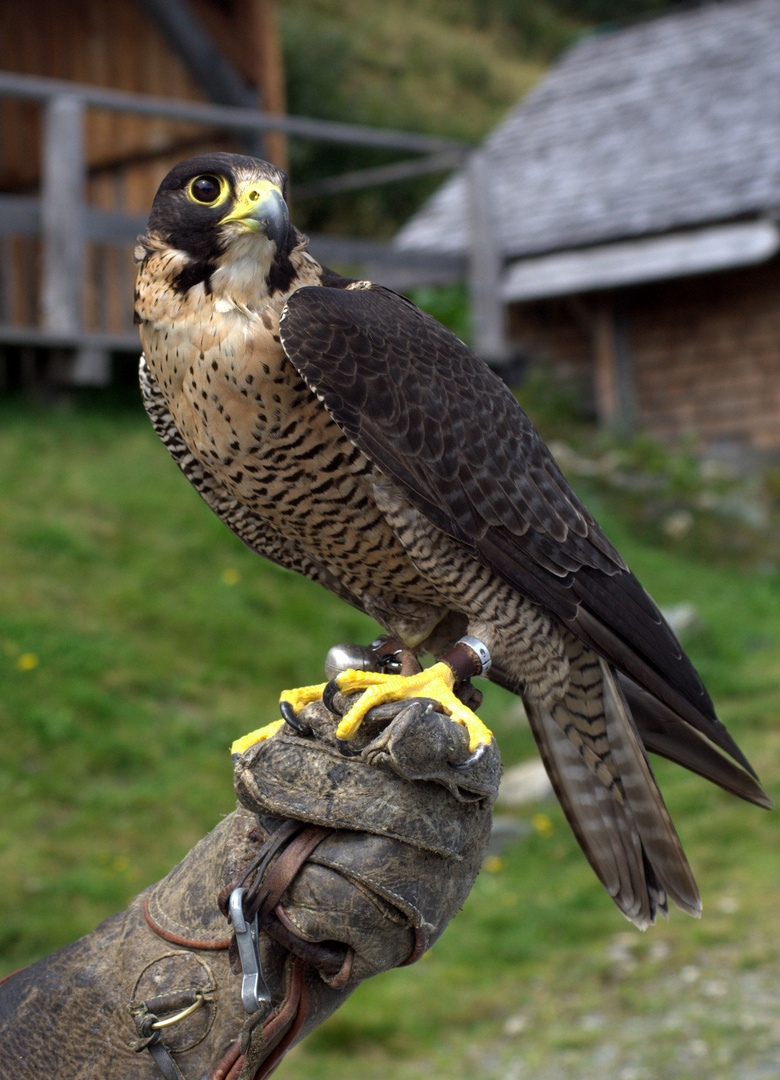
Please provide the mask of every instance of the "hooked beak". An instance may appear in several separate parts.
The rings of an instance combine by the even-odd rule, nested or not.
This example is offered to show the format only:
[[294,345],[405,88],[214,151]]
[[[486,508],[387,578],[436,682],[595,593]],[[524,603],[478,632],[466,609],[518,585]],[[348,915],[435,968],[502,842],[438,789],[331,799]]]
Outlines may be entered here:
[[289,212],[280,189],[268,181],[261,180],[256,182],[250,181],[241,186],[233,210],[221,220],[220,225],[235,222],[252,232],[264,233],[275,244],[277,251],[283,250],[286,242],[290,226]]

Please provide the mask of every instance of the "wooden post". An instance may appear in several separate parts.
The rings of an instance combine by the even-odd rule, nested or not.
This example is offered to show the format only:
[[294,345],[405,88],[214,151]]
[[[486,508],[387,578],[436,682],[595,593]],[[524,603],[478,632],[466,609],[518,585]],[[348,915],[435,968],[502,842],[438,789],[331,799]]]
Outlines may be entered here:
[[601,425],[626,434],[630,433],[635,420],[636,408],[627,312],[611,293],[603,293],[598,296],[596,305],[593,334],[594,350],[594,376],[598,419]]
[[41,301],[41,316],[44,329],[65,335],[77,334],[81,329],[81,301],[83,293],[85,242],[85,170],[83,144],[84,105],[77,97],[62,95],[47,100],[43,118],[41,214],[43,257],[43,275]]
[[618,410],[614,322],[611,295],[601,293],[597,298],[594,325],[594,378],[597,413],[599,422],[602,426],[609,427],[613,425]]
[[503,261],[495,210],[495,201],[492,190],[492,171],[485,151],[474,151],[467,160],[466,173],[470,235],[468,279],[472,319],[472,334],[475,351],[486,361],[499,366],[507,361],[510,355],[505,326],[506,313],[501,291]]
[[[282,115],[286,114],[286,99],[283,61],[275,0],[248,0],[255,48],[256,82],[260,99],[260,106],[265,112]],[[263,135],[264,157],[287,172],[288,164],[287,136],[281,131],[268,131]]]
[[[82,333],[82,307],[84,291],[86,243],[86,169],[84,153],[84,103],[74,95],[59,95],[48,99],[44,112],[43,130],[41,197],[41,218],[43,247],[42,318],[43,328],[71,339]],[[107,385],[110,380],[110,357],[104,349],[77,348],[66,365],[65,381],[78,385]]]
[[618,411],[617,425],[620,432],[625,436],[634,435],[638,417],[633,356],[630,337],[630,308],[623,294],[619,294],[615,299],[613,309],[616,364]]

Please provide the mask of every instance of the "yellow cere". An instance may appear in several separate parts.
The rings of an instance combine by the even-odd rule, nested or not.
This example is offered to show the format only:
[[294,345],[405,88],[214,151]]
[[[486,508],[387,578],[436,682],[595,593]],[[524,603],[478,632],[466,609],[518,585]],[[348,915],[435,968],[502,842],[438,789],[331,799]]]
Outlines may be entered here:
[[282,195],[280,189],[270,181],[254,179],[238,183],[238,193],[232,210],[220,221],[220,226],[230,222],[239,221],[251,228],[253,219],[252,215],[258,205],[263,203],[272,192]]

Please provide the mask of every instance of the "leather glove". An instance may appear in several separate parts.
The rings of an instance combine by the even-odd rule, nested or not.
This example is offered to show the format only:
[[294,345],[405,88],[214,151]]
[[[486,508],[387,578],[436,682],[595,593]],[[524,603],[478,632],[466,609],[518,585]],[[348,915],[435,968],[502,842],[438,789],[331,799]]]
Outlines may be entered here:
[[30,1080],[49,1074],[67,1080],[101,1076],[101,1080],[196,1080],[264,1080],[286,1051],[337,1009],[362,980],[382,970],[413,962],[433,943],[465,900],[479,869],[490,832],[491,809],[498,790],[500,760],[494,743],[468,768],[457,767],[468,758],[468,735],[430,702],[421,699],[376,708],[368,716],[348,757],[336,741],[334,716],[318,701],[268,740],[255,744],[234,763],[238,808],[199,843],[171,873],[85,937],[0,983],[0,1074]]

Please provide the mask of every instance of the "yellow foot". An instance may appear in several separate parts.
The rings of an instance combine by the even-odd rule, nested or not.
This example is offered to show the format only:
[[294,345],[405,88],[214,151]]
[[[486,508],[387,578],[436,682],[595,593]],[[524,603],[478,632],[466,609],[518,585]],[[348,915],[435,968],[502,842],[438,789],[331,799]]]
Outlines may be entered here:
[[248,748],[256,743],[269,739],[279,731],[286,722],[282,719],[268,724],[234,741],[231,746],[231,755],[239,755],[245,753]]
[[295,714],[299,712],[307,705],[322,698],[323,692],[327,683],[314,686],[303,687],[285,691],[280,696],[280,708],[283,715],[283,719],[275,721],[236,740],[231,747],[231,755],[242,754],[252,745],[270,738],[275,735],[287,722],[302,731],[307,730],[304,725],[295,724]]
[[341,693],[363,692],[359,700],[352,706],[339,723],[336,733],[339,738],[347,740],[354,738],[367,712],[375,706],[390,701],[400,701],[416,697],[429,697],[440,703],[453,721],[466,727],[469,734],[469,750],[471,754],[481,745],[488,745],[492,740],[492,734],[471,709],[465,706],[453,693],[455,675],[447,664],[440,662],[425,670],[411,676],[352,670],[341,672],[334,680]]
[[283,715],[289,711],[286,706],[295,714],[299,712],[306,706],[321,699],[327,683],[303,687],[283,691],[280,696],[280,705]]

